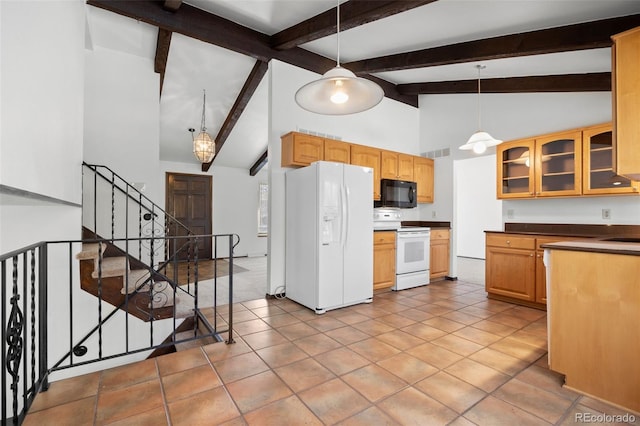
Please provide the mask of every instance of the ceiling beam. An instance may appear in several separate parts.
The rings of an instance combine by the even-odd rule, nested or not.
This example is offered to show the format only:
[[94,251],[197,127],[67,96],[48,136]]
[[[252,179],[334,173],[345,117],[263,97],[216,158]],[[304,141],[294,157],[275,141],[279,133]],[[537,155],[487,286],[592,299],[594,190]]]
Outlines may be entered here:
[[358,74],[392,71],[497,59],[607,47],[612,46],[611,35],[636,27],[640,24],[640,15],[627,16],[541,30],[495,37],[414,51],[367,59],[344,64],[345,67]]
[[203,173],[208,171],[220,150],[242,114],[253,94],[257,88],[268,69],[268,63],[261,61],[256,61],[254,66],[244,84],[235,102],[215,138],[216,145],[215,154],[211,162],[201,164]]
[[158,32],[156,50],[154,64],[154,71],[160,74],[160,95],[162,92],[164,78],[169,52],[172,34],[173,33],[159,27]]
[[[350,0],[340,5],[340,29],[343,31],[399,13],[434,2],[435,0],[426,0],[416,1],[412,0],[402,1],[360,0]],[[336,33],[337,29],[336,8],[332,8],[326,11],[275,34],[271,38],[271,45],[278,50],[284,50],[293,48],[305,43]]]
[[[176,12],[170,12],[164,9],[161,3],[151,0],[87,0],[87,4],[97,7],[150,24],[169,31],[174,32],[209,43],[252,57],[257,60],[265,62],[275,59],[322,74],[335,66],[335,62],[325,57],[300,48],[295,48],[284,51],[277,51],[270,46],[270,37],[267,35],[184,3]],[[387,82],[383,88],[386,97],[417,107],[417,99],[411,96],[398,94],[395,84]]]
[[[611,91],[611,73],[607,72],[597,73],[535,76],[481,79],[481,93],[531,93],[554,92],[582,92]],[[478,92],[478,79],[474,80],[448,81],[402,84],[397,86],[400,93],[411,95],[432,94],[461,94]]]
[[267,164],[268,160],[268,150],[265,150],[258,159],[251,167],[249,171],[250,176],[254,176]]

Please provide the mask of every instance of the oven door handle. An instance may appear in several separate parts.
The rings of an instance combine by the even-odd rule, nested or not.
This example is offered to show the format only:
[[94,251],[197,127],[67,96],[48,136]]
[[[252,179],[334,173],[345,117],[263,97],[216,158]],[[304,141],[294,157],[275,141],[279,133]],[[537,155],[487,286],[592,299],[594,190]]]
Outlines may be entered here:
[[399,239],[428,239],[430,235],[428,234],[430,233],[416,232],[398,232],[397,237]]

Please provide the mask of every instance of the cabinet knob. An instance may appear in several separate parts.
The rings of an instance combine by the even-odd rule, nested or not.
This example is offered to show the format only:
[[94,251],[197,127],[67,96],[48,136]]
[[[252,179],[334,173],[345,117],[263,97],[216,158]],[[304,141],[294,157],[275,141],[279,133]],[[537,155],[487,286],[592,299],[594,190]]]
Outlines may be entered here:
[[530,257],[533,257],[535,255],[532,253],[531,252]]
[[512,244],[511,243],[510,240],[507,240],[506,243],[508,245]]

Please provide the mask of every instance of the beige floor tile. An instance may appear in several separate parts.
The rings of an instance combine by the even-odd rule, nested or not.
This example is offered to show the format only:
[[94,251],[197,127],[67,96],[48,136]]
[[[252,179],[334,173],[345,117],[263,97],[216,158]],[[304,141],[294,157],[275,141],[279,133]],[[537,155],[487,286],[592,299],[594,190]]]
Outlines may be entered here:
[[99,383],[102,372],[95,372],[68,379],[57,381],[51,383],[48,391],[39,393],[36,397],[29,411],[31,413],[48,408],[97,395]]
[[515,425],[522,426],[534,426],[549,425],[549,423],[499,399],[489,396],[480,402],[464,414],[465,418],[479,425],[506,426],[511,426]]
[[462,328],[466,325],[446,318],[440,317],[434,317],[422,322],[423,324],[431,326],[450,333]]
[[[415,308],[415,309],[423,312],[431,316],[431,317],[436,316],[440,316],[451,312],[452,309],[433,303],[428,303],[428,304],[421,306]],[[421,319],[422,322],[426,319]]]
[[401,330],[414,336],[427,341],[433,340],[443,336],[447,334],[447,332],[437,328],[427,325],[423,323],[418,323],[402,328]]
[[546,353],[546,350],[538,347],[532,346],[521,341],[508,336],[490,346],[491,348],[515,357],[531,363],[535,361]]
[[405,351],[409,354],[423,361],[440,369],[442,369],[447,367],[462,359],[463,357],[442,347],[430,343],[426,343]]
[[213,364],[219,376],[225,384],[268,370],[269,368],[259,356],[252,352],[251,352],[213,362]]
[[239,408],[241,412],[246,413],[261,407],[274,401],[290,396],[292,393],[289,387],[272,371],[266,371],[232,383],[226,386],[232,398]]
[[161,377],[200,366],[209,364],[207,357],[201,347],[191,349],[177,352],[156,358]]
[[244,336],[244,340],[252,349],[256,350],[288,342],[286,338],[275,330],[270,329],[256,333]]
[[242,336],[270,329],[269,325],[261,319],[255,319],[238,323],[234,323],[233,330],[235,334]]
[[395,330],[376,336],[376,338],[397,348],[403,350],[405,350],[419,345],[425,343],[425,340],[421,339],[403,331],[399,330]]
[[348,348],[359,354],[372,362],[376,362],[392,356],[400,352],[400,350],[382,341],[375,338],[372,338],[354,343],[348,346]]
[[487,319],[488,321],[495,322],[500,324],[505,325],[518,329],[522,328],[530,324],[532,321],[513,315],[511,315],[511,309],[497,314]]
[[251,352],[251,348],[240,338],[236,338],[236,343],[228,344],[221,342],[211,344],[201,347],[209,358],[211,362],[219,361],[225,359],[250,352]]
[[547,338],[546,334],[544,335],[536,334],[528,332],[523,329],[515,332],[509,337],[511,337],[522,342],[538,348],[544,349],[546,352],[547,346]]
[[168,425],[168,415],[164,406],[131,416],[109,424],[109,426],[159,426]]
[[515,306],[507,312],[510,314],[530,321],[534,321],[546,318],[546,311],[538,309],[531,308],[523,306]]
[[545,391],[551,392],[566,399],[573,401],[577,399],[580,395],[573,391],[563,387],[564,381],[564,377],[560,374],[552,371],[547,368],[541,367],[536,365],[532,365],[521,372],[515,377],[519,380],[525,382]]
[[370,337],[369,335],[351,326],[339,328],[331,331],[330,337],[344,345],[348,345],[355,342],[359,341],[364,340]]
[[406,386],[406,382],[397,377],[381,367],[374,365],[369,365],[342,376],[342,380],[349,384],[352,388],[356,389],[371,402],[375,402],[398,391]]
[[431,343],[445,348],[451,351],[459,354],[463,356],[467,356],[484,348],[484,346],[461,337],[451,334],[449,334],[444,336],[437,339],[432,340]]
[[170,402],[188,397],[194,394],[202,392],[223,385],[213,368],[208,364],[182,371],[169,375],[163,376],[161,380],[163,387],[166,400]]
[[507,402],[541,418],[553,424],[560,420],[563,415],[572,404],[572,401],[557,397],[557,395],[535,387],[529,384],[516,379],[512,379],[494,392],[493,396]]
[[158,378],[158,372],[155,358],[146,360],[110,369],[103,372],[100,382],[100,390],[113,390],[118,389]]
[[504,383],[511,377],[496,370],[469,359],[464,359],[446,368],[445,371],[454,376],[486,392],[491,392]]
[[318,333],[318,330],[308,325],[304,322],[301,322],[293,324],[278,328],[278,331],[283,335],[290,340],[296,340],[301,338],[310,336]]
[[474,324],[483,320],[482,318],[459,311],[453,311],[442,315],[442,317],[458,322],[468,325]]
[[369,406],[367,400],[342,381],[338,379],[337,378],[297,394],[300,398],[313,412],[322,421],[326,424],[333,424],[352,416],[357,413],[363,410]]
[[370,319],[370,317],[356,312],[347,311],[339,312],[338,310],[334,318],[335,318],[346,324],[355,324],[359,322],[366,321]]
[[168,408],[172,425],[179,426],[209,425],[214,418],[216,423],[223,423],[238,417],[240,414],[228,393],[223,387],[219,387],[169,404]]
[[412,324],[416,322],[416,321],[396,313],[390,314],[378,318],[378,320],[395,328],[400,328],[405,327]]
[[452,409],[458,413],[462,413],[486,396],[487,393],[445,372],[441,371],[415,384],[415,387],[436,400]]
[[272,403],[248,413],[244,416],[248,425],[253,426],[290,425],[298,424],[298,425],[321,426],[323,424],[300,400],[297,396],[291,396]]
[[[326,334],[317,334],[294,341],[294,344],[308,354],[312,356],[343,346],[338,342],[331,338]],[[332,334],[330,331],[328,334]]]
[[262,319],[273,328],[279,328],[283,326],[290,325],[302,321],[289,313],[284,313],[280,315],[276,315],[264,318]]
[[406,353],[399,353],[399,354],[378,362],[377,364],[399,377],[408,383],[411,384],[423,379],[439,371],[437,368],[417,358]]
[[447,424],[458,416],[454,411],[414,388],[410,387],[380,402],[377,406],[395,420],[401,424],[422,425],[427,425],[434,426]]
[[465,313],[477,317],[485,319],[494,315],[495,315],[495,312],[493,312],[485,308],[483,308],[471,305],[472,306],[467,306],[463,308],[459,309],[459,312]]
[[390,417],[381,410],[375,407],[371,407],[339,423],[340,426],[370,426],[374,425],[379,426],[390,426],[401,425]]
[[467,419],[462,416],[458,416],[455,420],[448,424],[448,426],[476,426],[476,424]]
[[406,310],[398,314],[414,321],[419,322],[424,321],[435,316],[435,315],[422,310],[417,308]]
[[371,336],[376,336],[380,334],[387,333],[394,330],[395,328],[381,321],[375,320],[367,320],[369,321],[360,322],[353,325],[353,327]]
[[122,387],[115,390],[105,391],[101,391],[98,396],[96,412],[96,424],[103,424],[126,418],[139,413],[163,406],[163,401],[160,380],[156,379],[126,387]]
[[335,375],[329,370],[312,358],[307,358],[300,361],[275,369],[275,371],[290,388],[295,392],[299,392],[335,378]]
[[338,319],[326,316],[319,316],[321,317],[306,322],[306,324],[318,330],[318,331],[327,332],[331,330],[345,326],[346,324]]
[[320,364],[331,370],[334,374],[341,375],[362,367],[370,363],[367,359],[355,352],[345,347],[326,352],[314,357]]
[[452,334],[463,338],[484,346],[487,346],[501,339],[503,337],[495,334],[493,334],[470,326],[457,330]]
[[528,362],[522,360],[503,353],[490,348],[485,348],[469,356],[469,359],[476,361],[509,375],[512,376],[518,373],[529,366]]
[[[249,310],[241,310],[243,311],[233,312],[233,316],[234,326],[242,322],[259,319],[259,316]],[[229,318],[228,312],[221,317],[227,322]]]
[[306,353],[297,347],[294,343],[289,342],[286,343],[261,349],[255,352],[272,368],[275,368],[286,365],[305,358],[309,356]]
[[468,304],[459,302],[449,299],[445,299],[447,300],[439,300],[433,303],[436,305],[441,306],[447,308],[452,311],[454,311],[459,310],[468,306],[466,305]]
[[273,316],[286,313],[286,311],[282,309],[277,306],[271,305],[257,308],[251,308],[251,312],[260,318],[264,318]]
[[52,426],[82,424],[86,424],[90,425],[94,422],[96,399],[95,395],[70,402],[57,405],[36,411],[31,410],[22,424],[25,426]]
[[491,321],[485,320],[477,322],[471,325],[472,327],[503,337],[505,337],[517,331],[517,328]]

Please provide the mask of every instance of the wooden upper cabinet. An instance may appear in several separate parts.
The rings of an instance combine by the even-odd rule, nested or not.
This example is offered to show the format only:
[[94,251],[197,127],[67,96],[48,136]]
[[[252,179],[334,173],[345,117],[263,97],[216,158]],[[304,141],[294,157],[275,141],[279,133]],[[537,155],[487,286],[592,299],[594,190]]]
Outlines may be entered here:
[[430,158],[420,157],[414,157],[413,160],[414,174],[414,178],[417,184],[417,203],[434,203],[434,160]]
[[613,171],[613,146],[612,123],[595,126],[584,129],[582,138],[583,140],[583,177],[582,181],[584,194],[621,194],[634,193],[638,192],[639,183],[618,175]]
[[324,139],[316,136],[295,132],[291,132],[281,137],[282,142],[281,163],[281,167],[302,166],[306,166],[316,161],[323,160],[324,150]]
[[360,145],[351,145],[351,164],[369,167],[373,169],[374,173],[373,182],[373,200],[380,200],[380,181],[381,159],[381,154],[379,149],[369,147]]
[[537,197],[579,195],[582,191],[582,174],[581,170],[582,162],[582,133],[578,131],[570,131],[535,139],[535,189]]
[[612,84],[614,125],[613,136],[615,142],[614,149],[614,171],[619,175],[625,176],[635,180],[640,180],[640,119],[640,79],[637,72],[640,68],[640,26],[633,29],[613,36],[613,53],[612,74],[613,80]]
[[325,161],[329,161],[350,164],[350,144],[345,142],[338,141],[330,139],[324,139],[324,155],[323,157]]
[[525,198],[534,196],[534,157],[535,139],[524,139],[515,141],[503,143],[496,147],[497,169],[497,198],[501,199],[510,198]]
[[383,150],[381,153],[381,177],[387,179],[413,181],[414,177],[413,161],[414,157],[410,155],[396,152]]

